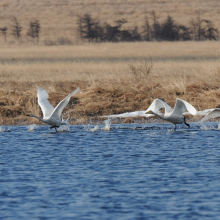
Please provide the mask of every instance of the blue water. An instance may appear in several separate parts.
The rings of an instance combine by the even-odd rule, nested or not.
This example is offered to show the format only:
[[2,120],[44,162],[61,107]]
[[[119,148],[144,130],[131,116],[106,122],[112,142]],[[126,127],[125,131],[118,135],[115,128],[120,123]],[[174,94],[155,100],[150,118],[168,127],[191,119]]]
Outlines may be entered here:
[[28,131],[28,126],[4,127],[12,132],[0,132],[0,219],[117,219],[220,219],[220,131],[217,123],[207,124],[206,129],[201,129],[201,124],[191,124],[191,128],[181,125],[174,133],[172,124],[118,125],[111,125],[110,131],[101,130],[102,124],[96,132],[88,131],[95,126],[71,126],[70,132],[54,132],[47,126],[38,126],[32,132]]

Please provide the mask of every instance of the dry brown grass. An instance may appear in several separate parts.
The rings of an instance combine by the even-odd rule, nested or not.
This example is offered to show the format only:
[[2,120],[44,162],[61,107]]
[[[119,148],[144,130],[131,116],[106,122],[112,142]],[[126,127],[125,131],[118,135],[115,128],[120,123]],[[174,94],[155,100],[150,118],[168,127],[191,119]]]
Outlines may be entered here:
[[[112,23],[116,20],[125,19],[129,22],[124,26],[127,28],[137,26],[141,29],[144,22],[144,18],[147,14],[150,18],[150,13],[154,10],[157,14],[159,21],[164,21],[168,14],[174,18],[178,22],[182,24],[188,25],[190,20],[194,17],[195,18],[197,13],[200,12],[203,19],[207,19],[213,21],[217,28],[220,29],[220,15],[219,10],[220,4],[219,0],[157,0],[112,0],[50,0],[1,0],[0,5],[1,18],[0,27],[6,26],[10,29],[12,25],[11,18],[12,16],[16,16],[20,22],[21,26],[23,27],[22,36],[23,41],[27,42],[26,35],[30,20],[33,18],[40,20],[41,27],[40,41],[49,40],[56,40],[61,37],[66,37],[75,42],[76,40],[76,24],[77,14],[81,15],[89,12],[94,17],[100,18],[100,21]],[[12,44],[16,41],[12,36],[8,36],[8,42]],[[0,40],[4,44],[3,36]],[[9,35],[10,30],[8,32]]]
[[214,57],[215,58],[220,56],[220,49],[219,42],[207,41],[203,42],[143,42],[121,43],[106,43],[90,44],[85,43],[80,45],[64,46],[50,46],[52,47],[30,45],[10,46],[7,45],[1,46],[0,60],[19,61],[19,58],[24,63],[31,59],[35,59],[34,61],[40,60],[41,62],[51,60],[64,62],[70,60],[76,59],[79,61],[82,59],[84,63],[86,58],[87,58],[96,62],[100,61],[103,59],[108,59],[108,61],[118,61],[119,58],[128,60],[128,59],[132,60],[134,58],[148,58],[152,57],[154,59],[158,58],[163,60],[173,58],[183,59],[192,58],[210,58]]
[[[98,44],[88,45],[88,44],[69,47],[30,47],[2,48],[6,56],[0,55],[0,112],[2,116],[2,123],[38,123],[35,119],[26,118],[25,114],[31,112],[37,115],[41,115],[41,111],[37,103],[37,87],[40,86],[46,89],[50,96],[51,103],[55,105],[63,98],[77,87],[81,87],[81,91],[72,98],[66,110],[70,112],[71,119],[71,123],[84,123],[91,119],[96,120],[98,116],[146,109],[155,98],[161,98],[174,107],[177,96],[189,102],[199,110],[215,107],[220,104],[220,64],[219,60],[220,54],[220,45],[215,42],[157,43],[143,43]],[[145,75],[135,75],[130,66],[137,70],[145,70],[150,71]]]

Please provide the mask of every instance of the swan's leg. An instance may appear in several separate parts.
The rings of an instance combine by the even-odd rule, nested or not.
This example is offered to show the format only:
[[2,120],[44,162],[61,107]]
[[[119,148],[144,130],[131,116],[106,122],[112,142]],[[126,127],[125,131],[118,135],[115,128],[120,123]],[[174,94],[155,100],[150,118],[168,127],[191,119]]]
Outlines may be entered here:
[[54,128],[56,131],[57,133],[57,128],[60,126],[51,126],[50,129]]
[[175,132],[176,130],[176,124],[173,126],[175,126],[174,129]]
[[187,122],[186,124],[185,118],[184,116],[184,122],[188,127],[189,129],[190,126]]

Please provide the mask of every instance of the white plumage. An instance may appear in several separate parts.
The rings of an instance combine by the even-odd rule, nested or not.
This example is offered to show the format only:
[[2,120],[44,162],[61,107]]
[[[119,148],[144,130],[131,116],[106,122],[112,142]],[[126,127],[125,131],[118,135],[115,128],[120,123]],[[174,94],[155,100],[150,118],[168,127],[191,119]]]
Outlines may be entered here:
[[55,129],[61,125],[65,125],[68,123],[65,121],[61,120],[61,115],[63,110],[67,105],[69,102],[71,97],[79,91],[80,91],[80,88],[78,88],[61,101],[59,103],[55,108],[50,104],[48,100],[49,96],[47,92],[43,89],[40,87],[39,86],[37,95],[38,99],[38,103],[42,111],[43,115],[43,119],[33,114],[29,114],[28,116],[37,118],[38,119],[44,123],[48,124],[52,126],[51,128],[55,128]]
[[203,118],[199,121],[202,122],[203,122],[213,118],[220,117],[220,108],[215,108],[217,109],[214,109],[210,112]]
[[54,107],[50,104],[48,100],[49,98],[49,96],[47,92],[43,88],[39,87],[38,86],[38,91],[37,95],[38,99],[38,103],[41,109],[43,114],[43,118],[46,118],[50,116],[54,110]]
[[[174,109],[173,109],[165,102],[159,99],[155,99],[150,106],[146,111],[145,114],[152,114],[157,116],[161,118],[174,124],[175,126],[174,131],[176,128],[176,124],[180,124],[185,123],[189,128],[189,123],[188,125],[185,121],[185,116],[184,118],[183,113],[187,110],[190,114],[195,115],[197,114],[197,110],[189,103],[181,99],[177,98],[176,103]],[[159,110],[162,108],[165,108],[165,112],[164,116],[161,115]]]

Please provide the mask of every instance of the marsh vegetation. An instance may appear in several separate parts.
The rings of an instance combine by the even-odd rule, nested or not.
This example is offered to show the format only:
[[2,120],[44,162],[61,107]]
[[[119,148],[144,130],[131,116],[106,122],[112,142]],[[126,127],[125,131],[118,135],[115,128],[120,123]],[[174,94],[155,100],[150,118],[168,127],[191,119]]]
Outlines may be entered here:
[[147,109],[151,102],[156,98],[162,99],[173,107],[177,97],[185,100],[192,104],[197,110],[201,110],[218,106],[220,97],[220,64],[219,62],[220,50],[218,42],[170,42],[140,42],[138,43],[117,43],[89,44],[77,45],[69,47],[65,46],[55,46],[51,47],[41,46],[24,47],[20,46],[16,47],[8,47],[2,48],[2,52],[0,56],[0,82],[1,86],[0,93],[0,110],[2,123],[37,123],[25,117],[25,113],[33,113],[40,116],[41,112],[37,102],[37,90],[38,86],[45,88],[49,94],[51,103],[55,105],[68,94],[78,87],[82,90],[70,99],[70,103],[66,109],[70,114],[73,123],[77,124],[87,122],[90,120],[96,120],[99,116]]

